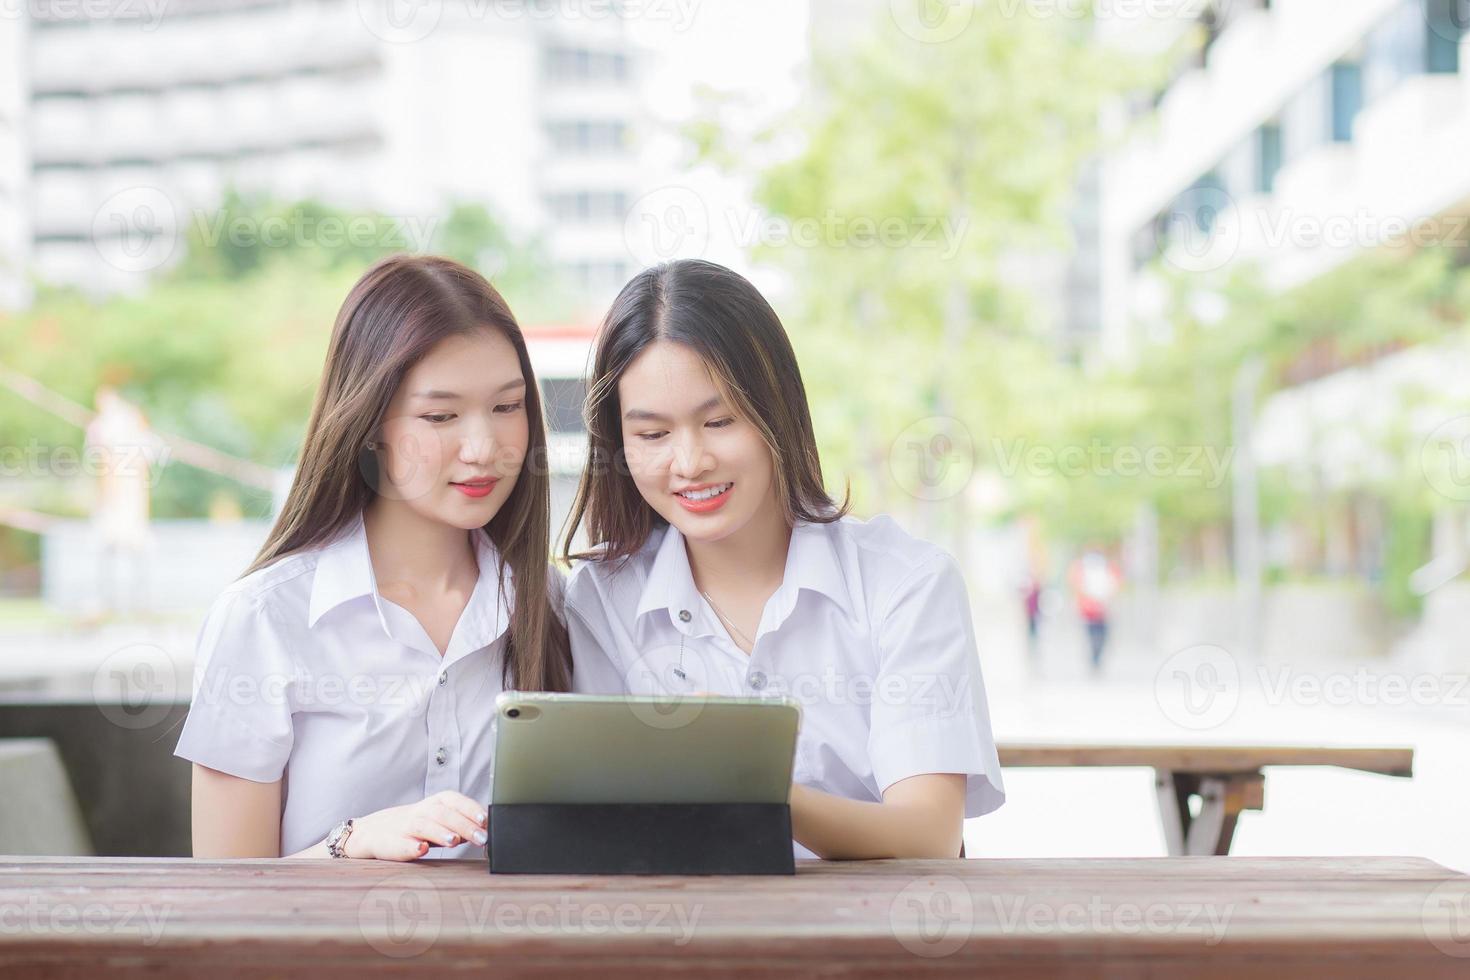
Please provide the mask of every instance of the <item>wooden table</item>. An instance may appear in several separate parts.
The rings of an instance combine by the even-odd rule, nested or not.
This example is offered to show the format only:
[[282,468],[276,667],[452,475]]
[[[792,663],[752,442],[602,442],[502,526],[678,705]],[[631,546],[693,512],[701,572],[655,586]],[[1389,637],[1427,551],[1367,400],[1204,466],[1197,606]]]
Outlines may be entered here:
[[[1215,745],[1004,743],[998,745],[1001,767],[1153,767],[1159,810],[1169,855],[1228,855],[1240,813],[1247,809],[1264,810],[1264,768],[1276,766],[1332,766],[1404,778],[1412,776],[1413,752],[1412,748]],[[1198,814],[1192,811],[1191,798],[1199,797]]]
[[390,973],[426,977],[455,975],[644,977],[692,974],[731,976],[752,971],[790,976],[904,976],[927,973],[1037,977],[1168,975],[1195,977],[1464,977],[1470,974],[1470,878],[1417,858],[1183,858],[800,863],[795,878],[605,878],[489,876],[480,862],[233,861],[133,858],[0,859],[0,976],[96,977],[103,970],[132,975],[360,977]]

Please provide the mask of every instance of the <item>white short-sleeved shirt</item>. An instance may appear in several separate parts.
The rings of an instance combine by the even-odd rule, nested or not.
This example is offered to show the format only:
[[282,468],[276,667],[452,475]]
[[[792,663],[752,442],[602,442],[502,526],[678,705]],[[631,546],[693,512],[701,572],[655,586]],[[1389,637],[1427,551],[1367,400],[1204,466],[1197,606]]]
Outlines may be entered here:
[[[957,563],[942,549],[910,536],[888,517],[865,522],[848,517],[831,524],[800,523],[793,529],[782,584],[767,602],[749,656],[737,647],[693,580],[682,535],[672,526],[657,531],[627,562],[582,562],[566,586],[565,606],[575,665],[574,689],[587,693],[663,694],[704,691],[725,696],[792,696],[803,708],[794,775],[796,783],[855,800],[879,802],[888,786],[915,774],[954,773],[967,775],[966,817],[980,816],[1002,805],[1004,794],[965,583]],[[797,856],[812,856],[798,844]]]
[[[513,593],[508,567],[503,590],[497,576],[497,550],[483,533],[475,532],[479,578],[442,657],[414,615],[378,594],[361,517],[337,539],[323,547],[283,558],[233,584],[214,602],[197,641],[193,699],[175,754],[221,772],[265,783],[284,778],[281,853],[292,854],[322,840],[337,822],[453,789],[488,805],[493,751],[493,700],[502,690],[502,663]],[[430,849],[430,857],[477,857],[485,850],[468,841],[453,848]]]

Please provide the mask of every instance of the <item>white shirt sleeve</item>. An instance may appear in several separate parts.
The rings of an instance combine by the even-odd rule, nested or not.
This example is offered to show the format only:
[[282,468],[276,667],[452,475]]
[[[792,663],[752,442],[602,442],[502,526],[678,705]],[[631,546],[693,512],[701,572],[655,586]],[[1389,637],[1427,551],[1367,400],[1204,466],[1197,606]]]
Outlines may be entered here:
[[998,808],[1005,798],[993,736],[966,586],[960,568],[949,555],[941,553],[917,566],[895,590],[877,626],[878,674],[873,690],[868,750],[880,792],[902,779],[921,774],[955,773],[967,776],[965,817],[978,816]]
[[281,778],[293,746],[292,697],[297,681],[297,669],[281,631],[272,623],[270,606],[238,590],[229,590],[216,600],[202,627],[196,647],[193,699],[174,754],[218,771],[259,782],[272,782]]
[[[572,575],[566,589],[564,610],[573,660],[573,692],[582,694],[623,695],[629,693],[624,674],[614,660],[615,646],[610,637],[611,626],[595,593],[595,583],[590,581],[591,571],[580,567]],[[575,597],[588,596],[587,601],[577,601]]]

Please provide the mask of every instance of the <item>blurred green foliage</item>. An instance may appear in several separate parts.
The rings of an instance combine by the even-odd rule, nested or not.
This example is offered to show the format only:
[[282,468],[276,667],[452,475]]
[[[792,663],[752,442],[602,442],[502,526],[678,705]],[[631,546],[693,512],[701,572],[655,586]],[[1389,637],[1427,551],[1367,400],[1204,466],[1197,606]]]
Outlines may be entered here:
[[[111,384],[144,410],[154,430],[189,438],[229,454],[274,467],[289,466],[302,438],[337,310],[354,281],[374,260],[411,249],[448,255],[482,270],[503,292],[523,322],[567,316],[542,251],[536,242],[515,240],[482,206],[459,204],[417,228],[380,214],[341,211],[315,201],[281,202],[230,193],[219,209],[194,216],[181,260],[141,293],[98,300],[74,291],[42,288],[31,310],[0,317],[0,363],[91,409],[97,387]],[[218,495],[233,497],[247,516],[269,514],[269,495],[187,465],[168,465],[151,499],[155,517],[201,517]],[[58,447],[81,450],[82,431],[10,392],[0,391],[0,426],[8,444],[35,448],[42,460]],[[44,481],[25,481],[30,496],[6,503],[60,515],[79,513],[78,503]],[[10,538],[7,557],[23,559],[35,546]]]
[[[1470,282],[1455,253],[1369,254],[1294,290],[1272,290],[1249,265],[1221,274],[1188,274],[1156,261],[1152,274],[1164,289],[1163,311],[1129,329],[1141,341],[1120,356],[1061,330],[1045,294],[1061,284],[1029,281],[1015,271],[1069,250],[1068,217],[1083,166],[1108,145],[1099,131],[1100,108],[1109,100],[1158,87],[1180,51],[1149,63],[1101,44],[1083,21],[1007,16],[998,5],[976,3],[968,30],[943,44],[920,43],[883,21],[869,47],[819,66],[815,97],[747,146],[735,145],[720,117],[732,107],[716,95],[689,134],[703,161],[731,171],[753,170],[759,204],[778,222],[852,228],[856,219],[901,231],[889,242],[826,233],[801,243],[766,235],[756,257],[786,273],[795,295],[783,311],[798,350],[831,483],[850,481],[859,511],[902,511],[959,550],[974,525],[1030,515],[1060,552],[1089,540],[1120,540],[1149,509],[1158,517],[1161,573],[1170,580],[1227,581],[1231,572],[1233,427],[1232,394],[1247,362],[1260,362],[1257,404],[1301,381],[1425,341],[1455,342],[1470,311]],[[1305,542],[1297,557],[1266,572],[1274,580],[1316,578],[1328,572],[1327,537],[1353,537],[1362,514],[1380,522],[1381,553],[1351,553],[1352,571],[1381,578],[1381,594],[1397,613],[1414,611],[1407,576],[1428,560],[1431,515],[1448,504],[1425,483],[1406,403],[1394,435],[1366,452],[1385,461],[1347,487],[1328,486],[1320,459],[1259,473],[1262,521]],[[967,491],[937,505],[908,493],[891,470],[890,449],[910,426],[936,417],[951,418],[973,441],[976,472]],[[1153,452],[1167,464],[1128,471],[1125,463]],[[1057,464],[1066,451],[1085,462],[1080,468]]]

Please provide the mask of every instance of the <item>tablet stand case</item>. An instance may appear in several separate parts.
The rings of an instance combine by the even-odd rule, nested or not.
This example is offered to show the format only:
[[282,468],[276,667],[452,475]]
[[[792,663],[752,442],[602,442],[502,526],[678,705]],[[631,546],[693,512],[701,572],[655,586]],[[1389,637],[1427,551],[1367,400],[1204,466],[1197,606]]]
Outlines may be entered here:
[[490,873],[609,875],[790,875],[795,873],[789,804],[515,804],[490,806],[487,853]]

